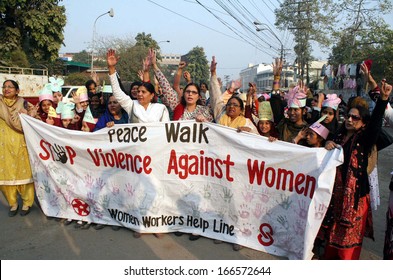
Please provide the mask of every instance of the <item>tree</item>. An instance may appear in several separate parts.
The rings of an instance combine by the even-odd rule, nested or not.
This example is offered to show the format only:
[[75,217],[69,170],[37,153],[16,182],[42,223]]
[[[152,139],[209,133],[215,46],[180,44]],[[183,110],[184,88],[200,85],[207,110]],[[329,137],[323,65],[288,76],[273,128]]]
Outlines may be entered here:
[[11,58],[11,53],[17,50],[23,51],[27,56],[30,62],[36,60],[49,60],[54,61],[58,56],[58,52],[64,39],[63,30],[66,23],[65,6],[57,6],[61,0],[44,0],[38,1],[16,0],[2,0],[0,3],[0,37],[4,39],[0,43],[0,56],[8,60]]
[[[280,4],[280,8],[275,10],[276,20],[275,24],[280,30],[289,29],[294,35],[296,44],[294,48],[297,58],[296,60],[300,70],[300,78],[302,79],[306,78],[308,85],[309,81],[309,77],[307,69],[310,63],[313,59],[311,55],[312,50],[311,41],[314,41],[324,46],[328,46],[331,42],[329,39],[329,27],[334,20],[330,13],[330,5],[332,4],[332,0],[302,0],[298,1],[286,0]],[[307,77],[303,77],[305,73]]]
[[203,47],[196,46],[196,47],[189,51],[188,56],[189,61],[186,70],[190,72],[192,78],[195,83],[207,82],[209,79],[209,67],[207,58],[205,53]]
[[136,35],[135,39],[128,37],[123,38],[107,37],[97,39],[95,47],[97,51],[97,61],[94,61],[96,65],[104,67],[106,63],[105,59],[106,53],[109,48],[115,49],[120,58],[120,60],[116,68],[123,81],[134,81],[139,80],[138,71],[142,69],[142,61],[146,56],[150,47],[158,51],[157,59],[160,59],[158,43],[152,38],[151,34],[146,34],[143,32]]
[[82,51],[78,53],[74,54],[73,59],[73,61],[79,62],[87,64],[90,64],[91,62],[91,55],[85,50]]

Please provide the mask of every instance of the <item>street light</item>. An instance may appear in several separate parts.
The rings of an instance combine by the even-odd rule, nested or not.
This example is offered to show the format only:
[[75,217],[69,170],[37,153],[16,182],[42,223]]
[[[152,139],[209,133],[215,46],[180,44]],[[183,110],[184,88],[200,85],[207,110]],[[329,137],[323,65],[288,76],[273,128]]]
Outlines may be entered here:
[[163,40],[165,41],[160,41],[156,44],[165,43],[163,42],[170,43],[170,40]]
[[100,15],[95,19],[93,27],[92,47],[91,60],[91,72],[93,72],[94,60],[94,46],[95,42],[96,24],[97,20],[101,17],[107,14],[109,14],[110,17],[112,17],[114,16],[114,12],[112,8],[109,11]]
[[265,28],[260,28],[256,27],[256,31],[259,32],[265,30],[269,31],[279,42],[281,46],[280,57],[281,62],[283,58],[283,44],[279,38],[277,36],[271,29],[267,24],[254,21],[253,24],[257,26],[262,26]]

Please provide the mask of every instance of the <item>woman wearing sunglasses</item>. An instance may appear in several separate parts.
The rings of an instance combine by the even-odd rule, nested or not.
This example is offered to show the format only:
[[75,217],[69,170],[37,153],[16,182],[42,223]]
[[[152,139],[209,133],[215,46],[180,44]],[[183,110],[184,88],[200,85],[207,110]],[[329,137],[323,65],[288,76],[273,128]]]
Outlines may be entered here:
[[[366,108],[362,106],[356,106],[351,108],[346,116],[344,124],[337,132],[332,141],[328,141],[324,147],[329,150],[342,146],[344,154],[344,163],[336,168],[337,169],[332,198],[322,226],[321,230],[326,240],[326,245],[324,259],[359,259],[364,236],[372,237],[372,224],[370,204],[370,188],[367,171],[368,161],[368,156],[376,142],[382,126],[382,119],[388,102],[388,98],[392,88],[390,85],[384,85],[381,90],[381,94],[378,100],[371,116]],[[376,87],[366,65],[362,65],[361,68],[369,82],[372,89]]]
[[221,90],[219,84],[216,73],[216,64],[215,57],[213,56],[210,69],[211,73],[211,77],[210,86],[211,90],[210,97],[210,103],[213,109],[214,113],[214,117],[217,123],[221,125],[226,126],[237,129],[239,132],[244,131],[259,134],[257,129],[250,119],[246,118],[244,115],[244,104],[242,99],[236,95],[232,95],[225,104]]

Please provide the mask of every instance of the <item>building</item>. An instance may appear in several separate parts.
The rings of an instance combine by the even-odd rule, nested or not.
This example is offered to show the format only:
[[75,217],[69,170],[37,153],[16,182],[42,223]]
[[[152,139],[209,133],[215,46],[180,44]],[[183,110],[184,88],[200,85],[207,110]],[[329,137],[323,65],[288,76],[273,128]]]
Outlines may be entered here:
[[251,64],[250,63],[246,69],[241,70],[240,74],[240,78],[242,83],[241,91],[246,91],[249,83],[257,83],[258,88],[260,89],[257,82],[257,74],[261,72],[266,70],[271,69],[271,65],[270,65],[264,63],[255,65]]
[[179,65],[181,56],[180,54],[161,54],[161,57],[162,59],[160,63],[164,65]]
[[[257,87],[260,91],[270,91],[272,88],[274,77],[273,72],[273,68],[271,64],[261,63],[263,64],[254,65],[250,64],[248,68],[241,70],[240,75],[242,83],[242,91],[246,91],[248,87],[248,83],[252,82],[256,83]],[[281,77],[280,88],[288,88],[288,86],[296,81],[294,71],[294,67],[290,65],[284,65]]]

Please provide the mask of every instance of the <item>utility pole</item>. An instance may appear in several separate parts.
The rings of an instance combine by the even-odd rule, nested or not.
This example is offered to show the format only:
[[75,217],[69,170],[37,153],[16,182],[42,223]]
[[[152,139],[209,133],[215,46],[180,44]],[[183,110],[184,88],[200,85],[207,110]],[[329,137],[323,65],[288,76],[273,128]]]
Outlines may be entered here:
[[[304,80],[305,68],[306,70],[306,77],[307,85],[309,82],[309,70],[308,66],[309,62],[309,37],[311,26],[310,14],[311,6],[306,4],[310,4],[314,1],[308,0],[307,1],[291,2],[286,5],[297,5],[294,18],[297,18],[294,21],[294,26],[287,29],[292,30],[296,30],[295,35],[297,45],[295,46],[295,50],[297,57],[298,68],[300,72],[300,77],[303,82]],[[306,19],[303,18],[304,12],[306,13]]]

